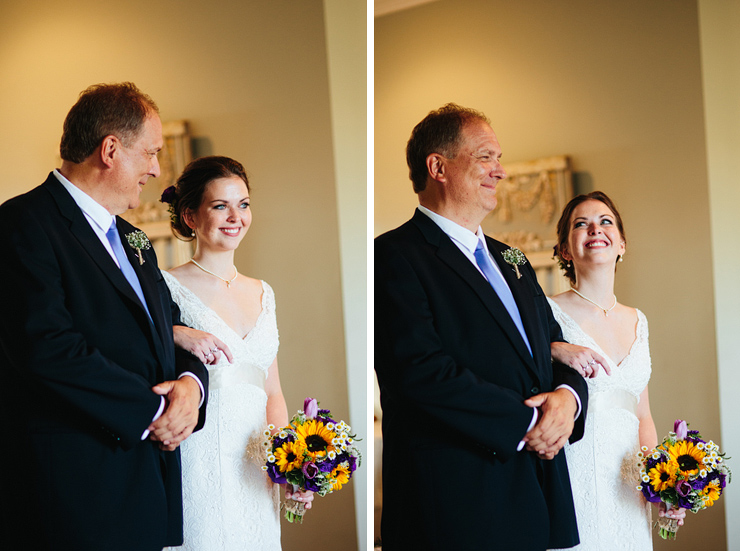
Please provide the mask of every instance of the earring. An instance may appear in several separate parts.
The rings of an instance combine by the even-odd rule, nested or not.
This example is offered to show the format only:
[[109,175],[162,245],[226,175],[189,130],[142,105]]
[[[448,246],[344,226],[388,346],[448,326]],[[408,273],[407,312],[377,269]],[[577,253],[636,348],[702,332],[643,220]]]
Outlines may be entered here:
[[621,262],[623,262],[623,255],[619,255],[618,261]]
[[570,262],[569,260],[566,266],[567,268],[571,268],[572,266],[571,260]]
[[192,231],[191,233],[191,237],[196,237],[195,231]]

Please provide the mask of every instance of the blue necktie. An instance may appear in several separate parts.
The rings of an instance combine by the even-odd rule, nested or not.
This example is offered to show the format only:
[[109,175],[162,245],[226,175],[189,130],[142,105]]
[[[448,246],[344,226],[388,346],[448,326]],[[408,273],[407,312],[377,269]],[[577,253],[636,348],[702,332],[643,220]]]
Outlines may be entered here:
[[135,292],[151,321],[151,316],[148,309],[139,280],[123,248],[119,234],[117,230],[115,218],[106,234],[106,236],[119,263],[122,273]]
[[488,251],[479,240],[474,255],[477,264],[505,307],[520,333],[531,355],[531,347],[522,323],[521,316],[512,293],[505,281],[493,265],[493,261],[490,256]]

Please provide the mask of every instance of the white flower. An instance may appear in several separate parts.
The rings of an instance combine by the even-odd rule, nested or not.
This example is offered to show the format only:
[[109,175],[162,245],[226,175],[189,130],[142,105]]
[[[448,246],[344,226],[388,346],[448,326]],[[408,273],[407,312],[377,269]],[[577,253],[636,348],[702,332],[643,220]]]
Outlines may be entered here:
[[271,431],[275,429],[275,426],[273,424],[269,424],[268,426],[268,430]]
[[272,454],[269,454],[267,458],[268,462],[273,463],[276,461],[276,457]]

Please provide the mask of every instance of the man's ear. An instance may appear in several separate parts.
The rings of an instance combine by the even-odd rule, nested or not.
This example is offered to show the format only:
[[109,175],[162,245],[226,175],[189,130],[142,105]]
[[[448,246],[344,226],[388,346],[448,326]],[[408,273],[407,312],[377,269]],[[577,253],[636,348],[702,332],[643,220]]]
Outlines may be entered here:
[[110,169],[113,165],[114,159],[117,156],[122,145],[119,139],[113,135],[108,135],[102,141],[99,152],[101,162]]
[[445,157],[438,153],[432,153],[426,157],[426,166],[430,177],[435,180],[444,183],[446,182],[446,172]]

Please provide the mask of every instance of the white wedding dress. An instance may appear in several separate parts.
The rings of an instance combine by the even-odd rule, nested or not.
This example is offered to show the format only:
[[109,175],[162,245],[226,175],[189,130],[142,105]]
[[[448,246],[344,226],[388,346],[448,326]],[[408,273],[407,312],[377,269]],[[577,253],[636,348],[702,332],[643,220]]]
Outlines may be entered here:
[[600,369],[597,377],[588,380],[589,400],[584,435],[581,440],[564,448],[567,459],[581,544],[571,549],[583,551],[652,551],[651,526],[651,506],[635,488],[639,483],[639,471],[636,454],[639,450],[639,423],[635,414],[640,395],[647,385],[651,374],[647,320],[639,309],[635,340],[628,355],[617,366],[603,351],[589,335],[553,301],[548,299],[556,320],[561,327],[566,341],[593,349],[608,361],[612,372],[611,377]]
[[254,328],[243,338],[235,333],[215,312],[203,304],[198,297],[167,272],[162,272],[173,298],[182,311],[182,322],[193,328],[209,332],[224,342],[231,350],[235,361],[231,365],[223,355],[218,363],[209,367],[209,395],[205,427],[190,436],[181,446],[182,457],[184,516],[184,545],[172,550],[203,551],[280,551],[279,486],[272,483],[261,467],[264,463],[264,453],[261,443],[266,425],[266,408],[267,398],[264,388],[268,370],[276,356],[279,343],[275,312],[275,298],[271,287],[263,280],[262,309]]

